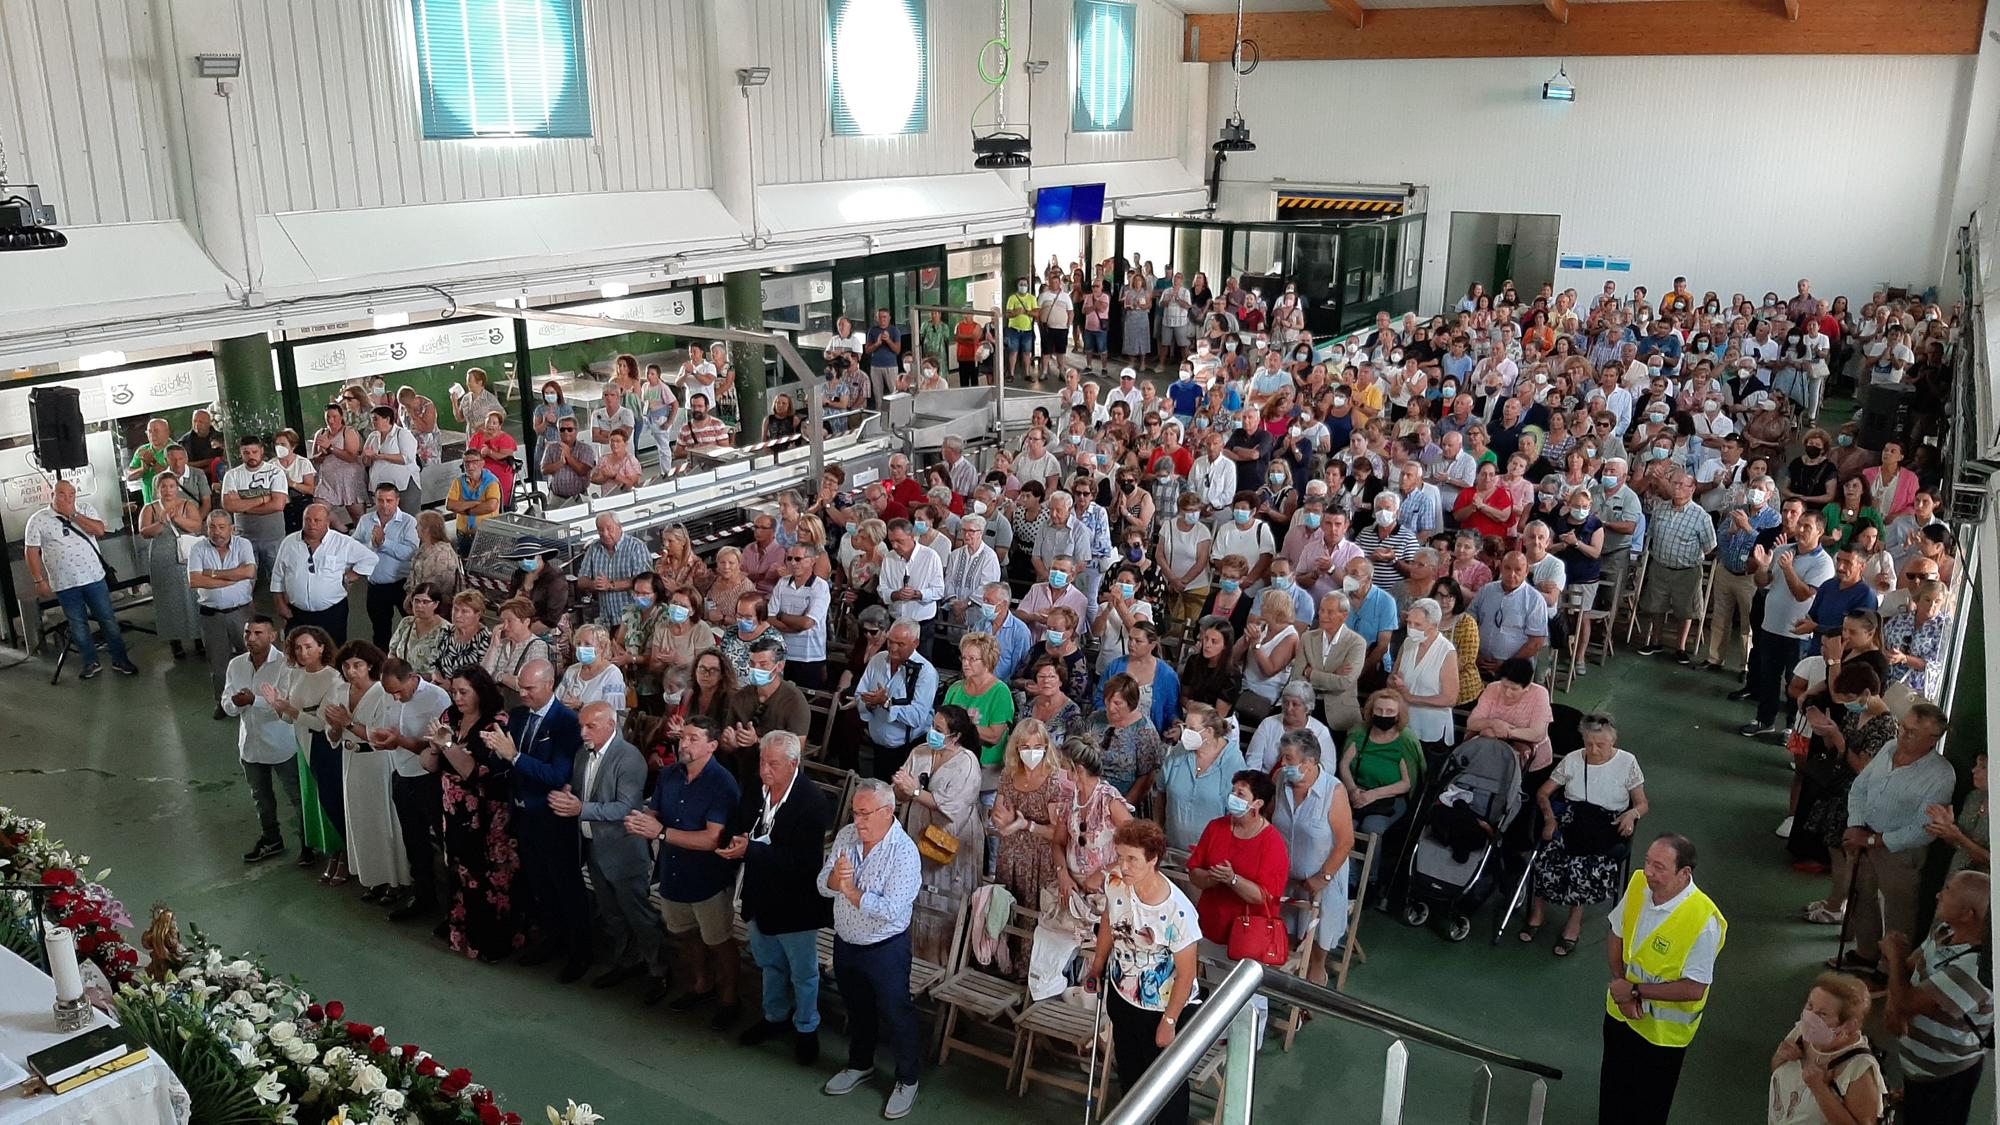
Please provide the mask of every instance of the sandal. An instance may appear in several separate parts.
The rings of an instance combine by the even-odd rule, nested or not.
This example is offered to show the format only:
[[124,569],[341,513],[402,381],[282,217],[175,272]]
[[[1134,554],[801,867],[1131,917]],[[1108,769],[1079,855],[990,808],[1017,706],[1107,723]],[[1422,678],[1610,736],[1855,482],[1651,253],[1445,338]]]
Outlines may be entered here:
[[1553,955],[1559,958],[1566,958],[1578,945],[1581,936],[1569,936],[1565,935],[1556,942],[1552,949]]
[[1519,939],[1522,943],[1531,944],[1536,941],[1541,924],[1529,924],[1519,934]]

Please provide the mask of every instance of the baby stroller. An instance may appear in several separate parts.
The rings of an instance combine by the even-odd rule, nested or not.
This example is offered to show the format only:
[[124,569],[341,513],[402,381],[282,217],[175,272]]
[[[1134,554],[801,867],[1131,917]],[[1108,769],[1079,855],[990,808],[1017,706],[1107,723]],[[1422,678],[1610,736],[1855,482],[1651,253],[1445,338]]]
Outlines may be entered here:
[[1418,928],[1427,922],[1435,905],[1449,918],[1446,939],[1457,943],[1472,934],[1471,914],[1483,903],[1501,877],[1501,838],[1522,807],[1520,758],[1508,743],[1492,738],[1475,738],[1460,745],[1448,758],[1412,831],[1416,839],[1408,863],[1401,914],[1405,924]]

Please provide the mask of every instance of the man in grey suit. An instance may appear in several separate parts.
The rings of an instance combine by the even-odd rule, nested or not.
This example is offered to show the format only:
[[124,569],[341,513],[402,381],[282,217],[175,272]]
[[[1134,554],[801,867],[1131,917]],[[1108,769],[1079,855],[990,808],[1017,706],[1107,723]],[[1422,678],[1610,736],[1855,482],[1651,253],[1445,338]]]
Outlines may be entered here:
[[593,988],[608,989],[651,972],[656,977],[654,989],[664,991],[664,966],[660,958],[665,936],[660,916],[650,903],[650,883],[654,862],[650,842],[625,831],[625,815],[642,807],[646,768],[642,753],[619,734],[616,712],[605,702],[594,702],[581,709],[580,718],[585,752],[576,757],[571,784],[549,795],[550,809],[558,815],[577,818],[584,838],[592,887],[611,951],[613,968],[593,980]]

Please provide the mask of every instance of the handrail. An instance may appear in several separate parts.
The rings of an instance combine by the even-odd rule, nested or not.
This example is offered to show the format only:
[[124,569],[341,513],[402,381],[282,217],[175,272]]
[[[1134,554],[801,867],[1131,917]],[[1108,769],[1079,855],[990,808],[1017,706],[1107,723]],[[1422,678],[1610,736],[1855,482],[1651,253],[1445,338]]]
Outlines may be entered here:
[[1239,1011],[1248,1007],[1266,974],[1262,964],[1242,959],[1207,1000],[1200,1005],[1194,1019],[1180,1031],[1136,1084],[1127,1090],[1114,1111],[1102,1119],[1102,1125],[1147,1125],[1175,1092],[1211,1046],[1227,1032]]
[[1564,1075],[1559,1068],[1500,1051],[1394,1013],[1289,974],[1272,973],[1266,975],[1261,990],[1264,994],[1327,1016],[1383,1032],[1397,1038],[1419,1043],[1484,1063],[1553,1080],[1560,1080]]

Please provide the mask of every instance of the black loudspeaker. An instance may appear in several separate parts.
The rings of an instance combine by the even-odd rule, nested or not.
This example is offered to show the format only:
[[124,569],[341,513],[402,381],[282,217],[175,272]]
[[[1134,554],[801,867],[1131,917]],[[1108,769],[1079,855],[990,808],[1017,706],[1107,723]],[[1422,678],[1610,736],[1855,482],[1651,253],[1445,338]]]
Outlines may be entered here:
[[1912,429],[1915,398],[1915,388],[1907,384],[1886,383],[1867,386],[1865,393],[1866,397],[1859,416],[1860,425],[1857,441],[1863,449],[1879,453],[1886,442],[1893,440],[1906,441]]
[[80,392],[72,387],[46,386],[30,390],[29,401],[33,450],[40,468],[52,472],[85,467],[88,463],[84,423],[80,402]]

